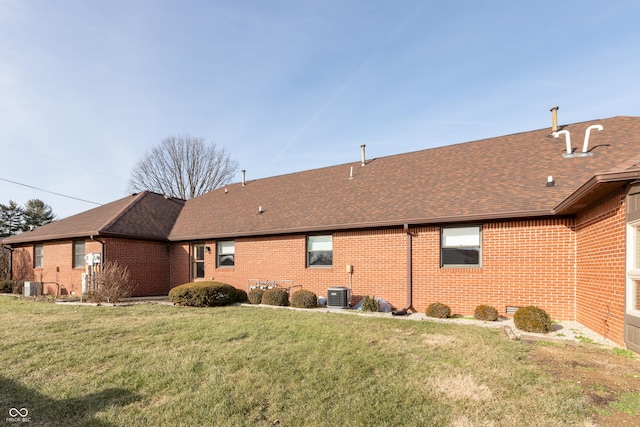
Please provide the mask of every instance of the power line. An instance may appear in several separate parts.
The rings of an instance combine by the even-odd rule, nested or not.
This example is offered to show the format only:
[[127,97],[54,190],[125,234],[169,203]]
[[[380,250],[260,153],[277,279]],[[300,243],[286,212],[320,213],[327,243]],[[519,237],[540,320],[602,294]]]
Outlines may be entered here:
[[33,186],[17,182],[2,178],[0,178],[1,181],[3,181],[22,186],[34,189],[48,193],[71,199],[89,203],[97,205],[101,205],[103,204],[99,203],[79,198],[58,193],[40,188]]

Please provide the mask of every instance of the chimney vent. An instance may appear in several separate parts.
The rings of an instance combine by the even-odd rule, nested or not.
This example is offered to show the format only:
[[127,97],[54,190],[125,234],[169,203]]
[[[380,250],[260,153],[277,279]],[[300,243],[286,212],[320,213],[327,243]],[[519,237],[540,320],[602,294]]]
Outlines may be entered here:
[[365,149],[366,145],[364,144],[362,144],[361,147],[361,153],[362,161],[361,166],[363,166],[363,168],[366,164]]
[[241,179],[242,186],[245,186],[245,176],[246,170],[243,169],[241,172],[242,174],[242,181]]
[[552,126],[551,131],[552,133],[558,131],[558,125],[557,112],[559,108],[558,106],[555,106],[550,109],[550,110],[552,113]]
[[554,182],[553,176],[548,176],[546,186],[549,187],[553,187],[555,184],[555,180]]

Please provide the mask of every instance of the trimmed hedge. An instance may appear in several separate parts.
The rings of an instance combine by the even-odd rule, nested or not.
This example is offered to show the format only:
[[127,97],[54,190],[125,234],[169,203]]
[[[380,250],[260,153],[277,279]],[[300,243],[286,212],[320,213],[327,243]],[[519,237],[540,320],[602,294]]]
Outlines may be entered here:
[[299,308],[313,308],[317,307],[317,298],[316,294],[308,290],[301,289],[293,293],[291,297],[291,306]]
[[494,307],[487,305],[480,305],[475,308],[474,314],[474,318],[479,320],[486,321],[497,321],[499,317],[498,311]]
[[426,310],[425,313],[427,316],[437,318],[449,318],[451,314],[450,307],[444,304],[436,302],[429,305]]
[[277,288],[267,289],[264,293],[262,297],[262,304],[278,306],[289,306],[289,295],[287,291],[283,289]]
[[518,309],[514,315],[514,323],[517,328],[526,332],[539,333],[547,333],[551,331],[551,319],[545,310],[542,309],[535,306],[526,306]]
[[260,288],[254,288],[249,291],[248,296],[248,300],[250,304],[260,304],[262,303],[262,299],[264,292],[264,290]]
[[380,308],[380,303],[376,300],[375,296],[371,297],[367,295],[363,297],[362,304],[362,311],[374,312],[378,312]]
[[236,288],[236,302],[240,303],[244,303],[248,301],[248,295],[246,291],[239,289]]
[[237,299],[237,292],[236,288],[230,285],[217,282],[206,281],[194,282],[183,284],[172,289],[169,293],[169,300],[174,303],[187,306],[204,307],[220,306],[229,305],[235,303]]

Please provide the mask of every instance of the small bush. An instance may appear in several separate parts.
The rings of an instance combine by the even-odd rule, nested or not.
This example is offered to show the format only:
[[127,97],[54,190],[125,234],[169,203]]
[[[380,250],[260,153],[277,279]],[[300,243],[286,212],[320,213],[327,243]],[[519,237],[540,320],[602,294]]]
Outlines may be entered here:
[[262,297],[262,304],[278,306],[289,306],[289,296],[287,290],[276,288],[272,289],[267,289],[264,293]]
[[426,315],[430,317],[441,318],[446,318],[450,317],[451,313],[450,307],[444,304],[435,302],[429,305],[426,310]]
[[0,283],[0,293],[12,293],[13,291],[13,284],[14,284],[12,280],[1,280]]
[[541,333],[548,333],[551,329],[551,320],[546,311],[535,306],[526,306],[518,309],[514,315],[514,323],[517,328],[526,332]]
[[479,320],[488,321],[494,321],[498,320],[499,316],[497,309],[491,306],[487,305],[480,305],[475,308],[474,314],[474,318]]
[[259,288],[254,288],[249,291],[248,296],[248,300],[250,304],[261,304],[264,292],[264,290]]
[[291,297],[291,304],[293,307],[304,308],[313,308],[317,307],[317,298],[316,294],[308,290],[301,289],[293,293]]
[[248,301],[248,297],[247,292],[241,289],[237,289],[236,287],[236,302],[240,303],[244,303]]
[[204,281],[202,282],[193,282],[181,285],[174,288],[169,292],[169,300],[174,303],[187,306],[208,307],[229,305],[236,302],[237,294],[236,288],[230,285],[217,282]]
[[374,312],[378,312],[380,308],[380,305],[378,301],[373,297],[368,296],[364,296],[363,300],[362,301],[362,310],[365,311]]
[[133,295],[136,285],[132,282],[128,268],[120,265],[116,262],[105,262],[100,272],[96,276],[95,283],[96,287],[96,291],[103,300],[109,303],[114,303],[128,298]]

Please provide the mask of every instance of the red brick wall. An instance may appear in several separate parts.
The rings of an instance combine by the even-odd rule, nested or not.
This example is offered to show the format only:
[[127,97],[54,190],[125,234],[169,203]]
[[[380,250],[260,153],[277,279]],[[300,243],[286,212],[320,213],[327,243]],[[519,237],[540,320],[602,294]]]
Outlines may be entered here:
[[[235,255],[236,265],[232,268],[216,268],[216,241],[207,241],[206,245],[211,248],[211,252],[205,252],[205,279],[219,281],[247,291],[249,279],[268,280],[293,280],[294,285],[299,285],[320,295],[327,296],[327,288],[337,286],[350,287],[349,275],[346,271],[346,265],[353,265],[352,286],[354,296],[375,295],[383,298],[397,305],[403,306],[405,301],[405,266],[406,262],[405,237],[401,229],[389,230],[338,232],[333,234],[333,266],[306,268],[306,235],[293,235],[235,239]],[[175,244],[172,249],[172,287],[189,281],[188,255],[189,245]]]
[[136,285],[135,296],[167,294],[169,290],[170,266],[170,260],[169,245],[165,242],[150,241],[116,238],[106,238],[105,243],[105,261],[115,261],[128,268],[132,280]]
[[496,307],[501,315],[506,315],[505,306],[536,305],[546,310],[554,320],[574,320],[574,252],[575,243],[572,218],[491,223],[484,224],[482,230],[482,266],[478,268],[441,268],[439,252],[440,244],[440,229],[436,227],[424,227],[415,229],[417,236],[413,237],[413,300],[415,308],[422,311],[432,302],[439,302],[449,305],[454,313],[471,316],[478,304],[488,304]]
[[[44,282],[43,291],[47,294],[69,294],[82,295],[82,273],[86,272],[85,268],[72,268],[73,240],[61,240],[43,243],[43,255],[42,268],[33,268],[33,245],[14,245],[13,261],[13,274],[16,279]],[[122,265],[128,267],[132,280],[138,284],[135,295],[145,295],[166,294],[169,289],[169,255],[166,243],[151,242],[127,239],[111,239],[105,239],[104,256],[103,261],[117,261]],[[102,248],[100,242],[85,238],[85,253],[101,253]],[[29,271],[21,271],[20,265],[29,264]],[[26,261],[17,261],[21,259]]]
[[[189,244],[179,243],[181,244],[173,244],[171,247],[170,274],[170,287],[172,288],[181,284],[188,283],[190,280],[190,259]],[[209,264],[214,260],[211,258],[207,258],[206,262]],[[205,254],[206,258],[207,254]]]
[[585,210],[577,216],[577,271],[576,286],[577,308],[576,313],[577,321],[619,344],[624,344],[625,282],[625,234],[626,228],[624,191],[620,190],[601,203]]
[[[554,319],[575,319],[574,267],[575,243],[572,219],[535,220],[484,224],[483,229],[482,268],[440,268],[440,232],[438,227],[421,227],[412,229],[413,307],[423,312],[429,303],[438,301],[450,305],[454,313],[471,315],[478,304],[491,304],[504,314],[505,305],[537,305],[547,310]],[[333,266],[328,268],[306,268],[306,235],[295,235],[253,238],[240,238],[235,240],[235,254],[236,266],[232,268],[215,268],[215,241],[206,242],[212,251],[205,253],[205,278],[231,284],[242,289],[247,289],[248,279],[273,280],[292,280],[296,284],[326,297],[326,288],[337,286],[349,286],[349,276],[346,272],[346,265],[353,265],[352,286],[354,296],[374,295],[385,299],[398,309],[404,307],[407,301],[406,286],[407,237],[401,228],[339,232],[333,233]],[[176,245],[172,249],[172,287],[189,280],[189,245]]]
[[[81,278],[85,268],[73,268],[73,240],[63,240],[43,243],[43,251],[42,268],[33,268],[33,245],[14,245],[13,260],[13,277],[20,280],[31,280],[44,283],[43,290],[44,294],[64,295],[73,293],[77,295],[81,295]],[[99,253],[101,248],[99,242],[85,239],[85,253]],[[27,274],[21,270],[20,264],[25,264],[18,260],[24,258],[29,260],[30,270]]]

